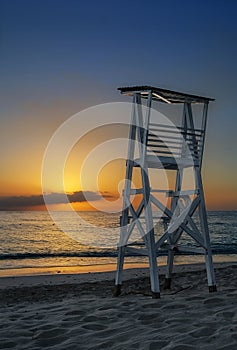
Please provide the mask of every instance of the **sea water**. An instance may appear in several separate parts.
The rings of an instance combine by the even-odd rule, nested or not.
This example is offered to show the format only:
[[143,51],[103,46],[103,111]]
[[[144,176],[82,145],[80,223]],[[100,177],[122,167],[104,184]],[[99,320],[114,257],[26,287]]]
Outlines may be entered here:
[[[4,269],[28,267],[49,267],[106,264],[116,262],[117,244],[119,240],[119,213],[114,214],[97,212],[79,212],[76,216],[70,212],[58,212],[57,221],[53,220],[47,211],[0,211],[0,268]],[[208,213],[208,218],[211,242],[214,258],[218,256],[221,261],[229,260],[227,258],[237,259],[237,211],[212,211]],[[180,256],[176,258],[179,263],[197,261],[199,261],[199,257],[187,256]],[[127,262],[145,262],[147,257],[132,256],[127,257]],[[190,244],[190,238],[184,238],[184,243]],[[59,224],[63,222],[63,227]]]

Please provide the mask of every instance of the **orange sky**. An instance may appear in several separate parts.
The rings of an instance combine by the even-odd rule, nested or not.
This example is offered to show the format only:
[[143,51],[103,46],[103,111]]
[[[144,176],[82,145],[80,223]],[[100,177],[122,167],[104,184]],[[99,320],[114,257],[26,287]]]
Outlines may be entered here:
[[[1,1],[1,58],[0,151],[1,155],[0,188],[0,209],[12,208],[11,203],[21,204],[19,208],[42,208],[41,168],[44,152],[51,137],[58,127],[72,115],[89,107],[108,102],[130,100],[120,95],[117,90],[118,86],[141,85],[151,85],[215,98],[215,102],[210,103],[207,138],[203,167],[203,176],[208,209],[237,209],[237,191],[236,132],[237,128],[236,103],[237,80],[236,75],[237,47],[234,43],[237,41],[236,1],[216,2],[210,0],[186,1],[185,6],[180,6],[178,1],[151,1],[150,6],[134,6],[133,1],[101,2],[76,1],[62,0],[55,6],[55,1]],[[95,205],[99,200],[96,194],[100,190],[107,199],[103,202],[103,206],[109,206],[112,198],[116,200],[125,170],[120,160],[105,165],[99,175],[99,186],[95,185],[94,168],[99,166],[98,156],[90,157],[91,164],[86,166],[86,175],[80,180],[81,166],[88,153],[97,145],[110,136],[119,137],[125,134],[123,129],[115,126],[114,129],[93,132],[82,140],[71,152],[66,163],[64,176],[65,190],[71,193],[83,190],[94,193]],[[59,178],[49,174],[47,190],[57,193],[64,190]],[[76,205],[78,209],[92,209],[83,201]],[[29,204],[31,199],[36,205],[23,207],[24,202]],[[65,204],[56,206],[63,209]],[[112,144],[108,150],[114,150]],[[95,120],[100,120],[99,114]]]
[[[71,204],[75,210],[96,210],[94,209],[106,210],[109,208],[121,209],[123,203],[117,199],[121,194],[125,172],[125,159],[117,159],[101,165],[103,165],[98,174],[94,172],[97,160],[100,164],[100,157],[91,159],[82,172],[82,166],[87,156],[98,146],[111,139],[127,137],[128,131],[127,126],[121,125],[114,125],[95,129],[81,138],[79,142],[72,149],[67,159],[64,170],[64,188],[67,193],[72,193],[78,191],[86,191],[101,192],[102,196],[107,194],[107,198],[104,198],[104,202],[96,200],[89,203],[85,201]],[[2,160],[1,183],[0,198],[7,197],[41,195],[41,170],[43,155],[50,136],[59,124],[59,121],[51,125],[45,121],[35,118],[34,123],[27,122],[27,115],[23,124],[17,123],[14,125],[8,124],[2,132],[2,140],[6,145]],[[237,209],[237,189],[235,177],[236,169],[234,164],[231,172],[219,162],[219,159],[211,158],[209,147],[207,144],[204,160],[203,169],[203,177],[205,189],[207,209],[212,210],[232,210]],[[50,192],[62,192],[63,189],[57,185],[57,179],[52,177]],[[21,208],[35,210],[44,209],[44,205],[35,205],[31,207],[26,206]],[[58,210],[67,210],[69,205],[62,204],[51,207]],[[7,136],[10,132],[14,142],[18,144],[17,149],[12,147],[11,140]],[[153,181],[155,186],[156,179],[153,175]],[[126,158],[126,152],[124,152],[124,158]],[[82,179],[79,177],[82,173]]]

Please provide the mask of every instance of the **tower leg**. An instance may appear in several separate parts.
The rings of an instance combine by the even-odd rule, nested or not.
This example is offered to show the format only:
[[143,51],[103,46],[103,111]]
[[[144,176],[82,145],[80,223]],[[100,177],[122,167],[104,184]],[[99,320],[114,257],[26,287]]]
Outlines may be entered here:
[[[165,278],[164,289],[170,289],[171,287],[171,281],[174,262],[174,258],[175,252],[173,249],[169,249],[167,259],[167,265],[166,274]],[[183,176],[183,169],[179,168],[178,169],[176,174],[176,178],[175,191],[177,192],[181,191]],[[177,210],[177,206],[179,198],[177,197],[172,197],[171,204],[171,210],[173,213]],[[168,240],[171,245],[175,246],[180,236],[178,235],[176,239],[175,233],[177,233],[177,231],[171,235],[169,236]],[[168,228],[168,219],[164,224],[165,230]]]
[[113,296],[118,297],[121,293],[122,277],[124,261],[125,252],[125,248],[123,245],[121,248],[121,245],[118,249],[117,269],[116,274],[115,282],[115,286],[113,294]]
[[212,254],[211,247],[207,218],[204,195],[201,177],[200,172],[197,171],[198,183],[199,181],[200,196],[199,215],[201,227],[202,232],[203,232],[206,249],[205,259],[206,267],[209,292],[213,292],[217,291],[216,285],[215,274],[213,264]]
[[147,248],[150,268],[150,278],[152,298],[160,298],[160,291],[159,278],[157,262],[156,250],[155,243],[154,230],[152,210],[150,196],[150,186],[148,174],[148,170],[144,165],[141,169],[141,173],[144,195],[144,207],[146,227],[146,231],[147,233],[144,238],[145,244]]
[[165,278],[164,289],[170,289],[171,287],[171,280],[173,267],[174,259],[174,251],[170,249],[168,252],[167,261],[167,268]]
[[207,251],[206,255],[205,256],[206,267],[207,273],[208,284],[209,292],[216,292],[217,290],[215,279],[213,264],[212,256],[210,252]]
[[205,264],[206,264],[207,278],[208,282],[209,292],[213,292],[217,291],[215,278],[215,274],[213,264],[212,254],[211,249],[209,233],[207,219],[205,208],[203,208],[203,204],[201,202],[200,204],[200,218],[201,224],[204,230],[204,238],[206,245]]
[[[137,98],[135,93],[133,100],[133,108],[132,112],[130,128],[129,133],[129,140],[128,155],[126,165],[126,179],[124,192],[122,217],[120,219],[120,243],[123,242],[123,234],[127,232],[127,226],[129,221],[128,217],[129,211],[126,202],[126,198],[130,198],[131,183],[133,168],[134,151],[135,147],[136,131],[137,127],[136,126],[136,112],[135,103]],[[121,293],[122,275],[124,262],[125,250],[126,249],[124,245],[120,245],[118,249],[117,268],[115,282],[115,287],[113,295],[118,297]]]
[[154,234],[154,230],[153,230],[146,235],[146,242],[148,253],[150,269],[150,278],[151,288],[152,298],[156,299],[161,297],[160,296],[160,292],[159,277],[158,270],[156,253],[155,246]]

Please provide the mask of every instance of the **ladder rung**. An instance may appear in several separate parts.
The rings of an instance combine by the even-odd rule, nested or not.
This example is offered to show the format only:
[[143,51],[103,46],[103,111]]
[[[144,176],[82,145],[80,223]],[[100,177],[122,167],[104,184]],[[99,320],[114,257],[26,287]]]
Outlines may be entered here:
[[138,189],[130,189],[130,194],[143,194],[144,193],[144,189],[142,188]]
[[[140,189],[130,189],[130,195],[133,194],[142,194],[144,193],[144,189],[142,188],[138,188]],[[172,191],[168,190],[164,190],[154,189],[150,189],[150,192],[155,193],[164,193],[166,194]]]
[[151,192],[158,193],[168,193],[172,191],[170,190],[163,190],[155,189],[151,189]]
[[135,254],[139,255],[146,256],[148,255],[147,250],[143,249],[139,249],[130,247],[127,247],[126,251],[129,253]]
[[159,142],[151,140],[149,140],[148,144],[147,142],[147,147],[153,148],[154,146],[154,148],[167,149],[176,149],[181,150],[182,148],[182,144],[175,143],[172,145],[167,144],[163,142]]
[[126,246],[128,247],[139,246],[143,246],[146,244],[144,242],[140,241],[136,241],[132,243],[128,243]]
[[[153,219],[162,219],[162,217],[160,216],[152,216]],[[145,216],[140,216],[139,219],[145,219]]]
[[177,129],[183,131],[181,132],[186,132],[203,134],[204,132],[204,130],[197,128],[185,128],[181,126],[170,125],[166,125],[157,123],[150,123],[149,125],[156,128],[160,130],[160,128],[171,130],[170,129],[176,130]]
[[171,192],[167,194],[167,197],[179,197],[192,195],[197,194],[199,194],[199,190],[195,189],[196,190],[192,190],[176,191],[169,191]]
[[[172,150],[166,151],[162,149],[155,149],[151,150],[149,149],[147,153],[150,154],[154,154],[158,156],[156,157],[163,156],[168,156],[172,157],[177,156],[180,158],[181,158],[181,149],[179,152],[171,151]],[[149,148],[151,148],[150,146]],[[191,155],[190,156],[191,158]]]
[[159,139],[157,135],[156,138],[152,139],[153,138],[149,138],[147,142],[149,143],[150,142],[154,142],[158,144],[163,144],[165,143],[167,145],[172,145],[183,144],[183,139],[181,138],[180,137],[179,141],[166,140],[162,138],[163,139]]
[[182,139],[181,135],[177,134],[174,134],[178,136],[168,135],[162,135],[162,139],[161,139],[161,135],[152,134],[148,134],[148,140],[152,140],[150,139],[154,138],[154,140],[158,140],[156,139],[162,140],[163,140],[165,143],[167,138],[167,142],[169,140],[179,140],[181,142],[183,138]]
[[182,253],[191,254],[203,254],[205,251],[205,249],[201,247],[190,247],[184,246],[180,246],[178,247],[178,251],[181,255]]

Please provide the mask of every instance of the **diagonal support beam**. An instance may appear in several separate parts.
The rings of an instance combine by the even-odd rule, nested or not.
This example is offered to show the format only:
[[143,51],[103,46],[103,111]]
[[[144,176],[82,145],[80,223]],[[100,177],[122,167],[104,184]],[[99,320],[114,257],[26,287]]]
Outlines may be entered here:
[[[162,236],[156,243],[156,249],[157,249],[167,240],[170,235],[174,233],[174,231],[178,229],[179,227],[189,235],[204,248],[206,248],[204,241],[201,235],[197,234],[197,232],[192,231],[187,225],[188,219],[187,221],[186,217],[192,216],[194,212],[198,206],[200,202],[200,198],[196,197],[190,206],[189,210],[182,212],[178,221],[177,222],[178,217],[174,221],[173,227],[172,224],[171,224]],[[152,195],[151,194],[151,199],[154,204],[160,209],[171,219],[172,219],[173,215],[173,213],[167,208],[156,198]],[[185,221],[183,221],[183,218],[185,218]]]

